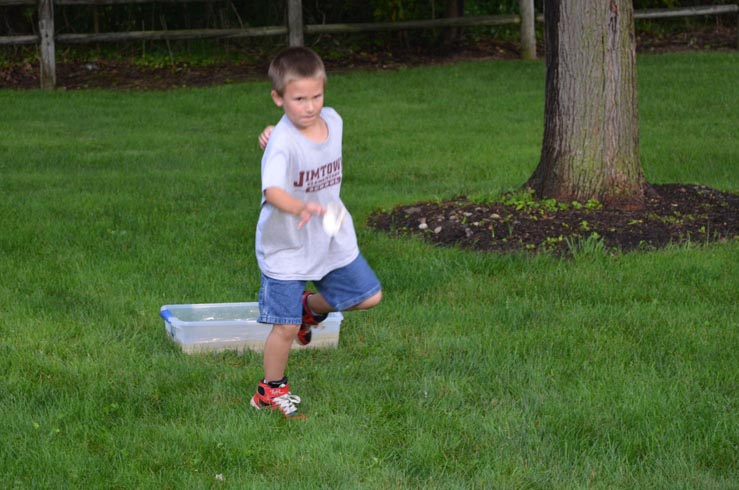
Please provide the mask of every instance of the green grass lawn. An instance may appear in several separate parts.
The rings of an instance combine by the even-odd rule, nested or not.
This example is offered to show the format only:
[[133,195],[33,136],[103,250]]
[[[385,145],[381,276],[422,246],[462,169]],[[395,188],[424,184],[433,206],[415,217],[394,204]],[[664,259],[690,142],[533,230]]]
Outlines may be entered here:
[[[504,256],[435,248],[414,239],[392,239],[362,225],[370,212],[412,202],[458,195],[493,198],[522,184],[537,165],[543,127],[543,63],[486,61],[372,73],[329,74],[327,100],[345,119],[343,198],[355,217],[362,249],[384,284],[385,300],[371,312],[345,314],[339,349],[302,351],[292,354],[287,372],[309,420],[290,423],[275,413],[255,413],[247,404],[262,370],[259,353],[184,355],[166,336],[158,311],[162,304],[256,301],[260,280],[253,249],[259,202],[259,130],[281,116],[269,98],[267,82],[168,92],[0,92],[0,487],[5,488],[629,488],[739,488],[739,305],[739,243],[677,246],[662,251],[619,255],[583,254],[572,260],[545,256]],[[698,183],[738,192],[739,60],[736,53],[691,53],[639,57],[642,162],[651,183]]]

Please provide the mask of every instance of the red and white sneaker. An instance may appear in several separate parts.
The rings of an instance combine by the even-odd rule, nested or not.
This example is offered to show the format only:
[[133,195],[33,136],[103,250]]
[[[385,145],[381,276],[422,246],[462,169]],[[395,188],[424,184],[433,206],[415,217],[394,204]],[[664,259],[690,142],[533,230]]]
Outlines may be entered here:
[[274,410],[280,410],[285,417],[302,419],[306,416],[300,413],[299,414],[296,404],[300,404],[301,400],[298,396],[291,394],[289,386],[286,379],[279,387],[272,387],[264,381],[260,381],[255,394],[250,401],[250,405],[260,411],[262,408],[269,407]]
[[307,303],[308,299],[313,293],[309,291],[305,291],[302,296],[302,322],[297,337],[300,344],[305,345],[310,344],[312,337],[311,327],[325,321],[329,314],[314,314],[311,310]]

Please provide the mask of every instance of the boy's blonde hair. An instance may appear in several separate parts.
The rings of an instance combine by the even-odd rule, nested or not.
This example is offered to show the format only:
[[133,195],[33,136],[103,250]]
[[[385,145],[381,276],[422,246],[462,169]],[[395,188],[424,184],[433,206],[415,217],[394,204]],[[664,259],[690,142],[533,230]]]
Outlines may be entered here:
[[325,68],[321,59],[314,51],[309,48],[303,47],[290,47],[280,52],[272,61],[269,67],[268,75],[272,83],[272,88],[278,95],[283,96],[285,89],[289,83],[298,79],[307,78],[317,78],[324,79],[324,84],[327,78]]

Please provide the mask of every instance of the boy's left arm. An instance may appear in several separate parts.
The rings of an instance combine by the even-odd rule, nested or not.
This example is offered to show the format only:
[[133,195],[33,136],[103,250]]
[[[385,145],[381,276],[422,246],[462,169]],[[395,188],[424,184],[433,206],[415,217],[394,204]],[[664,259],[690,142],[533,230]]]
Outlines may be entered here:
[[262,150],[264,150],[265,149],[269,139],[272,131],[275,127],[272,125],[267,125],[269,126],[265,127],[261,134],[259,135],[258,140],[259,145]]

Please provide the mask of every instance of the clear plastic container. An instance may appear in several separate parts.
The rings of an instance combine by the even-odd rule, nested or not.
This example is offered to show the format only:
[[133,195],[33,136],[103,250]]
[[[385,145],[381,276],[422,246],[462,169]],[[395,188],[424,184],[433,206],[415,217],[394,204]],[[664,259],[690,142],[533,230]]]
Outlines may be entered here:
[[[251,302],[247,303],[225,303],[166,305],[161,307],[160,315],[164,320],[166,331],[169,337],[179,344],[185,353],[210,352],[233,350],[241,352],[245,350],[262,351],[267,336],[271,330],[271,325],[258,323],[256,319],[259,314],[258,303]],[[343,317],[340,312],[332,312],[326,320],[312,329],[312,342],[306,346],[302,346],[296,341],[292,347],[296,349],[309,348],[338,347],[340,328]]]

